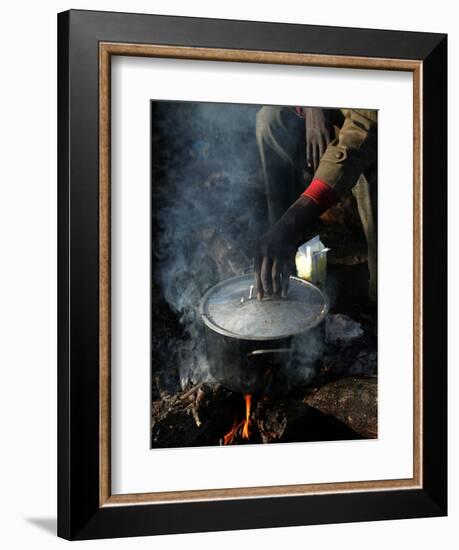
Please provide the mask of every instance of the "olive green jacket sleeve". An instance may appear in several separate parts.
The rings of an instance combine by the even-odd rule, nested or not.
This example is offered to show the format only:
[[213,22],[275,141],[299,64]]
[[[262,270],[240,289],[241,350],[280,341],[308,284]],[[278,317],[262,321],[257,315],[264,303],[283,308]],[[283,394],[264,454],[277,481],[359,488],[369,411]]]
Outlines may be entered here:
[[360,175],[376,162],[377,154],[377,110],[354,110],[342,110],[345,119],[336,139],[330,143],[322,157],[314,178],[321,180],[330,186],[341,196],[355,185]]

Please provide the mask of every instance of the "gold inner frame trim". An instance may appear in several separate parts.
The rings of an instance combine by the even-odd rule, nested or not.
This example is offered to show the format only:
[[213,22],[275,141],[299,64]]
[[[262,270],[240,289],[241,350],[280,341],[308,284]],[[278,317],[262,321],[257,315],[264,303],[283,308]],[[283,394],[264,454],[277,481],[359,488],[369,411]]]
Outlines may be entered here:
[[[344,492],[358,492],[422,488],[422,283],[422,61],[413,60],[373,58],[227,49],[101,42],[99,46],[99,282],[99,324],[100,438],[99,442],[100,468],[99,506],[139,505],[194,501],[308,495]],[[371,480],[365,481],[198,490],[126,494],[111,494],[111,424],[110,329],[111,325],[110,302],[110,248],[111,244],[110,197],[110,151],[111,135],[110,112],[111,86],[111,59],[112,55],[123,56],[148,57],[309,66],[363,69],[407,71],[413,73],[413,220],[413,281],[413,335],[413,477],[408,479]]]

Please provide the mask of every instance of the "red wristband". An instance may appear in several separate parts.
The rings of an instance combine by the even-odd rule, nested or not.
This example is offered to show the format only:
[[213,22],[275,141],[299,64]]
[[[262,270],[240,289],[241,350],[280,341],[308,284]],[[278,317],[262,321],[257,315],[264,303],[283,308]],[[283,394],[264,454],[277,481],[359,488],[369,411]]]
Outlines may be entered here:
[[303,193],[302,196],[305,196],[309,198],[321,207],[322,211],[325,211],[338,202],[339,197],[337,193],[333,188],[323,181],[319,179],[315,178],[308,187]]

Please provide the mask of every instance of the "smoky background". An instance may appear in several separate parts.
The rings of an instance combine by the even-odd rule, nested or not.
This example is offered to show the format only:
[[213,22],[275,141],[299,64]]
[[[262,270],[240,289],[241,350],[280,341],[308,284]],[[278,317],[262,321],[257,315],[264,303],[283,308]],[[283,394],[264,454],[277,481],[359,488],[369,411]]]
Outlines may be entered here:
[[159,377],[161,386],[173,391],[178,379],[182,389],[190,382],[211,381],[206,358],[203,329],[197,308],[201,297],[207,289],[219,281],[252,270],[251,249],[254,241],[267,227],[267,209],[260,162],[255,137],[255,121],[260,105],[241,105],[205,103],[151,101],[151,173],[152,313],[152,379]]
[[[205,291],[221,280],[253,271],[252,250],[255,242],[269,227],[266,195],[261,163],[256,138],[256,115],[262,105],[254,105],[161,101],[151,101],[151,232],[152,260],[151,325],[152,385],[173,393],[199,382],[213,382],[206,359],[204,328],[198,310],[200,300]],[[294,338],[295,364],[288,370],[289,386],[308,382],[314,374],[313,362],[323,352],[323,336],[312,330],[308,337]],[[328,280],[329,293],[333,297],[333,280]]]

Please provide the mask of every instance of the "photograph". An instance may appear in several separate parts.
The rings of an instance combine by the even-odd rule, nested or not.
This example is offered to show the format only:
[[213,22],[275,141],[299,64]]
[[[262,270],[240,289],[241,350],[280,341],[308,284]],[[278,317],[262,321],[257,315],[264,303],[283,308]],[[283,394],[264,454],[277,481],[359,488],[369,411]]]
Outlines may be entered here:
[[254,20],[98,11],[68,10],[58,15],[58,490],[58,535],[69,540],[79,540],[350,523],[416,518],[438,518],[447,514],[447,287],[446,282],[447,140],[447,34],[416,29],[409,12],[392,31],[392,18],[376,30],[368,20],[296,23]]
[[458,543],[459,507],[459,400],[454,393],[459,384],[459,162],[453,161],[459,142],[454,122],[459,112],[459,31],[453,2],[381,3],[331,1],[326,3],[161,0],[142,2],[80,0],[73,9],[63,0],[37,3],[29,0],[2,5],[2,156],[0,331],[2,450],[1,546],[7,550],[146,550],[286,550],[309,547],[330,550],[452,549]]
[[378,334],[377,311],[378,279],[377,212],[378,110],[351,107],[263,105],[155,100],[151,100],[151,449],[371,439],[378,438]]

